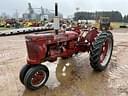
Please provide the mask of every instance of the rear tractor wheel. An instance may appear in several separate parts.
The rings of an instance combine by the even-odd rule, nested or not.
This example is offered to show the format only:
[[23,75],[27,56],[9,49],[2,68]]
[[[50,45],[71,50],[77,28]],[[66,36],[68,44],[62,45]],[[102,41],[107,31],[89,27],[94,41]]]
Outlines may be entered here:
[[93,43],[91,48],[90,51],[90,64],[95,71],[99,71],[100,72],[104,70],[105,70],[109,63],[112,55],[113,47],[113,36],[111,32],[102,32],[96,39],[94,43]]

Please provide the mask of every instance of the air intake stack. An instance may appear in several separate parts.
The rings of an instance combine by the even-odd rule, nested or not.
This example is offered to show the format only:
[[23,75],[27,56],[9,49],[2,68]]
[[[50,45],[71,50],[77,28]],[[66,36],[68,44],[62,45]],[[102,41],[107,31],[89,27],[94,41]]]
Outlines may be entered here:
[[59,20],[58,11],[58,3],[55,3],[55,12],[54,23],[54,27],[55,33],[57,36],[60,28]]

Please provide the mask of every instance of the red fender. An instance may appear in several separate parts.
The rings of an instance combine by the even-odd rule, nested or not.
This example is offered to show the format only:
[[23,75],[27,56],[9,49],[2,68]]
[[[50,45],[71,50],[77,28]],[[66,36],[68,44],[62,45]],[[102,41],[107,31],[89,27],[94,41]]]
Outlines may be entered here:
[[97,30],[97,28],[94,28],[88,32],[85,38],[86,38],[87,41],[91,43],[95,40],[95,36],[96,38],[99,33]]

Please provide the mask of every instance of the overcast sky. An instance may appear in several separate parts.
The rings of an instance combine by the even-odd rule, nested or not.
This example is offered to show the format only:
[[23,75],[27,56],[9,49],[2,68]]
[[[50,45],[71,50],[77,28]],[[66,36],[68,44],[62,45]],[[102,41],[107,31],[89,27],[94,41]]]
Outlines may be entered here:
[[23,13],[26,12],[26,11],[28,7],[27,3],[30,2],[34,8],[39,8],[37,7],[43,6],[44,8],[53,9],[54,7],[54,3],[55,1],[59,2],[59,11],[65,16],[71,15],[77,10],[74,10],[78,7],[81,9],[79,10],[86,11],[92,11],[90,12],[99,11],[103,11],[101,10],[108,11],[112,11],[110,10],[117,11],[117,10],[120,11],[124,16],[124,14],[128,14],[128,0],[0,0],[0,13],[5,12],[9,14],[13,14],[17,9],[19,13]]

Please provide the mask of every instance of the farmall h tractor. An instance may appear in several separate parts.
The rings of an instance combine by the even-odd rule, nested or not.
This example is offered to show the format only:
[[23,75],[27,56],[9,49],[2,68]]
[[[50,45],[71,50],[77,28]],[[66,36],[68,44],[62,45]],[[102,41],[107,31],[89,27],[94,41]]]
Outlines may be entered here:
[[90,55],[90,64],[93,69],[100,72],[104,70],[105,70],[109,63],[111,58],[113,47],[113,36],[111,32],[107,30],[98,31],[98,29],[94,27],[88,30],[80,30],[82,29],[78,26],[71,29],[73,30],[69,31],[59,32],[58,27],[59,29],[59,24],[56,24],[59,22],[58,17],[58,7],[56,2],[55,7],[55,21],[55,32],[52,33],[50,32],[43,33],[39,34],[35,34],[24,37],[26,38],[27,52],[28,53],[27,64],[21,69],[20,74],[20,80],[25,87],[29,89],[34,90],[38,89],[45,85],[45,84],[47,81],[49,76],[49,72],[48,68],[44,65],[41,65],[41,63],[46,61],[53,62],[57,60],[57,57],[61,57],[63,59],[68,58],[73,56],[71,55],[77,54],[80,52],[88,52]]

